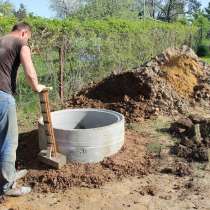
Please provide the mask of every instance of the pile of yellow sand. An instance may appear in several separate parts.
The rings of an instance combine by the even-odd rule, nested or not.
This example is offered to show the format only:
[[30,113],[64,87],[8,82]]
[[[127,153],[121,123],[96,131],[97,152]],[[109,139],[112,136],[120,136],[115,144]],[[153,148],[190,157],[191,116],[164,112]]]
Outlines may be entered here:
[[185,55],[181,55],[179,56],[175,56],[170,58],[167,63],[162,66],[162,71],[166,72],[165,77],[166,79],[171,85],[180,95],[184,97],[188,97],[192,96],[194,87],[198,84],[198,78],[203,75],[203,71],[198,61],[192,58]]

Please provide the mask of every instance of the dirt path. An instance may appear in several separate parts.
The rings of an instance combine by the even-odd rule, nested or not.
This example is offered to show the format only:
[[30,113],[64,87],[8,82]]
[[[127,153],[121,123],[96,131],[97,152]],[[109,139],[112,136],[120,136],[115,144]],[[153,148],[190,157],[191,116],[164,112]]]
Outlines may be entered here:
[[[77,209],[84,210],[119,210],[123,209],[142,210],[175,210],[196,209],[205,210],[210,209],[210,203],[209,199],[210,193],[210,178],[209,174],[202,174],[192,181],[190,177],[179,178],[169,175],[150,175],[142,179],[135,178],[125,179],[122,182],[112,183],[106,185],[100,189],[74,188],[63,193],[51,194],[53,193],[45,194],[39,194],[35,193],[23,198],[11,198],[5,206],[0,208],[2,210],[8,209],[21,210],[46,210],[50,209],[61,210],[73,210]],[[187,187],[192,186],[190,189]]]

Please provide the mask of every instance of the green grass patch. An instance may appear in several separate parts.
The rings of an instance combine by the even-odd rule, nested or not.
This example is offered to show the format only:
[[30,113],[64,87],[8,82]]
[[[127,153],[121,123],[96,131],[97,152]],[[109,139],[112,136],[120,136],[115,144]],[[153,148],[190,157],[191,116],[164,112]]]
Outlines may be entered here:
[[210,46],[210,39],[204,39],[202,42],[202,44],[207,45],[205,46]]
[[205,56],[207,57],[202,57],[202,61],[203,60],[209,64],[210,64],[210,56]]
[[165,131],[169,128],[172,121],[169,117],[159,116],[158,118],[154,119],[147,120],[142,123],[132,123],[128,125],[128,129],[129,128],[136,131],[147,135],[155,139],[160,139],[166,137],[164,136],[169,136],[167,132]]
[[154,119],[147,120],[141,123],[132,123],[128,125],[128,128],[136,131],[140,133],[144,136],[149,138],[150,140],[148,143],[147,147],[148,151],[159,156],[160,156],[161,151],[167,147],[168,146],[172,146],[177,140],[177,139],[172,137],[168,132],[168,128],[170,128],[171,122],[173,122],[169,117],[159,116],[158,118]]

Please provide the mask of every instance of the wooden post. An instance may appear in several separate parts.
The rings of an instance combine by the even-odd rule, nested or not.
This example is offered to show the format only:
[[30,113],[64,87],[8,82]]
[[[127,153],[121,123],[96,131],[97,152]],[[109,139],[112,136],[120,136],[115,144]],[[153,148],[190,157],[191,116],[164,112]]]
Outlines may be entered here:
[[64,101],[64,74],[65,58],[65,49],[64,40],[60,48],[59,49],[59,94],[62,105]]

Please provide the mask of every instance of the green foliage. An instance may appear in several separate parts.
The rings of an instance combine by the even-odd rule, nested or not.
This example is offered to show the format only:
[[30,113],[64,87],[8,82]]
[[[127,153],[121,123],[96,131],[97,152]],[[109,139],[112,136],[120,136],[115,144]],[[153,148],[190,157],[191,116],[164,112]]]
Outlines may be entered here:
[[83,19],[87,19],[89,18],[98,19],[110,17],[123,18],[127,18],[131,19],[132,18],[138,18],[139,8],[135,7],[134,8],[134,4],[135,0],[114,0],[116,1],[110,0],[105,0],[107,1],[101,0],[88,0],[86,5],[80,10],[74,14],[74,16]]
[[197,55],[201,57],[204,57],[210,54],[210,51],[209,46],[202,44],[198,46],[197,51]]
[[18,20],[22,20],[27,17],[27,11],[24,5],[24,4],[21,3],[19,9],[16,11],[14,11],[14,14]]
[[210,39],[205,39],[198,45],[197,50],[197,52],[198,56],[203,57],[205,57],[210,56]]
[[13,4],[12,4],[8,1],[0,0],[0,16],[12,17],[13,15],[13,8],[14,10]]
[[[91,18],[96,19],[100,19],[110,17],[127,18],[131,19],[132,18],[138,18],[139,10],[140,12],[139,4],[137,4],[138,0],[105,0],[107,1],[101,0],[83,0],[65,1],[51,0],[51,7],[56,13],[58,17],[63,18],[69,17],[73,17],[81,19],[87,19]],[[142,6],[142,1],[141,4]]]
[[210,22],[209,22],[207,17],[205,17],[201,12],[199,15],[198,13],[195,17],[195,21],[194,19],[193,25],[199,28],[200,32],[200,42],[204,39],[205,39],[209,31],[210,26]]
[[203,57],[202,60],[203,60],[209,64],[210,64],[210,56],[206,56],[208,57]]
[[159,10],[158,11],[158,19],[169,22],[173,22],[178,20],[181,18],[186,18],[199,11],[201,7],[201,4],[199,0],[166,0],[162,1],[157,1],[155,5],[156,5]]
[[[65,83],[66,87],[66,96],[77,90],[91,80],[99,79],[109,74],[114,71],[121,71],[139,66],[150,58],[168,47],[177,47],[182,44],[192,42],[195,37],[197,28],[184,25],[180,23],[172,24],[157,21],[145,20],[140,20],[132,21],[130,20],[110,18],[105,20],[89,20],[81,21],[77,19],[54,20],[50,20],[42,18],[29,18],[25,19],[33,26],[33,39],[31,45],[32,49],[39,49],[40,55],[39,59],[46,65],[37,68],[42,68],[44,81],[48,82],[55,87],[55,91],[58,89],[57,74],[59,68],[58,57],[58,47],[62,44],[64,37],[66,41]],[[15,22],[15,19],[0,18],[0,27],[2,32],[8,32]],[[79,83],[76,79],[79,78]]]
[[[58,49],[63,43],[65,46],[65,61],[64,84],[65,97],[67,98],[85,86],[90,82],[99,80],[113,72],[119,72],[139,66],[168,47],[178,47],[183,44],[193,44],[197,37],[197,28],[177,23],[170,24],[157,21],[145,20],[130,20],[111,18],[100,20],[89,20],[81,21],[77,19],[53,20],[35,17],[29,17],[24,20],[31,24],[33,28],[33,37],[31,43],[31,47],[33,54],[33,60],[41,82],[49,86],[53,86],[54,90],[51,94],[52,101],[59,103],[58,89],[59,56]],[[30,112],[32,108],[36,106],[38,98],[32,94],[24,79],[23,71],[20,71],[18,82],[18,92],[19,94],[17,98],[19,107],[25,107],[22,112]],[[0,24],[1,34],[8,32],[16,21],[15,19],[5,18],[0,17]]]
[[206,17],[208,18],[209,21],[210,19],[210,1],[207,8],[205,8]]

